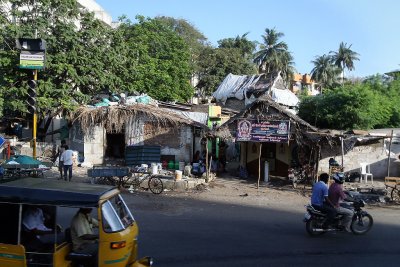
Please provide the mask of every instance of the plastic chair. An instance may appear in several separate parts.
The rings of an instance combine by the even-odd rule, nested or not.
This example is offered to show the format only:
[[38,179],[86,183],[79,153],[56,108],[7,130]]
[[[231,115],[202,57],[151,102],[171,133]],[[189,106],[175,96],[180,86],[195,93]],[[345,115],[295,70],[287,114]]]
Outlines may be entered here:
[[360,181],[361,183],[364,178],[365,183],[367,183],[367,179],[369,175],[371,179],[372,184],[373,182],[373,175],[370,171],[370,165],[367,163],[360,163],[361,167],[360,166],[361,172],[361,176]]

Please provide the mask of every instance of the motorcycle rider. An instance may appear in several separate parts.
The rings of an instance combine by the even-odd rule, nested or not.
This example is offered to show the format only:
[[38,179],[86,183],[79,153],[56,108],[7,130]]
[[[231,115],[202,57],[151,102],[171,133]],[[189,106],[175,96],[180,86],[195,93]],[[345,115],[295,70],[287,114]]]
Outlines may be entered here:
[[333,178],[335,182],[329,188],[328,193],[328,197],[330,201],[336,209],[337,213],[342,214],[344,215],[342,223],[345,228],[346,232],[351,232],[350,226],[352,221],[352,218],[354,213],[352,210],[345,208],[340,205],[340,202],[344,200],[346,197],[345,193],[344,193],[342,184],[343,184],[345,178],[343,173],[334,173]]
[[337,213],[335,208],[333,204],[328,197],[328,189],[327,182],[328,184],[329,175],[326,173],[322,173],[319,177],[319,181],[313,185],[312,191],[311,202],[312,206],[317,210],[327,214],[327,220],[323,223],[323,228],[327,228],[330,223],[332,223]]

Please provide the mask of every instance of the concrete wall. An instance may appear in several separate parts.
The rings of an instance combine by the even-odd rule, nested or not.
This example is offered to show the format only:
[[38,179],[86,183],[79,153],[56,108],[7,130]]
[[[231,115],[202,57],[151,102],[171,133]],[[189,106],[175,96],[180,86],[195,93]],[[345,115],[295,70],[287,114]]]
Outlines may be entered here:
[[104,159],[104,154],[106,135],[104,128],[102,127],[97,126],[90,129],[89,133],[85,135],[84,140],[84,147],[83,151],[85,159],[85,162],[89,162],[93,164],[102,164]]
[[[388,158],[388,140],[382,140],[378,143],[367,145],[357,146],[344,155],[343,163],[345,172],[360,171],[360,163],[365,162],[370,164],[371,173],[373,174],[374,178],[380,179],[387,176]],[[321,152],[321,159],[319,163],[319,172],[329,172],[329,160],[332,156],[341,165],[341,147],[336,147],[332,149],[324,148]],[[392,144],[391,148],[390,165],[390,176],[400,177],[400,162],[399,158],[400,152],[400,144]]]

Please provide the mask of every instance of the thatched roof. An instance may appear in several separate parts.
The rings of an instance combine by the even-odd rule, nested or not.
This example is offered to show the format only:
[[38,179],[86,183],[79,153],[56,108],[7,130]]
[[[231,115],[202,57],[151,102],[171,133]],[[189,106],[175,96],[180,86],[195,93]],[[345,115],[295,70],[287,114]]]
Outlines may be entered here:
[[124,106],[120,105],[116,106],[98,107],[81,107],[71,114],[72,122],[78,122],[84,132],[90,128],[96,126],[103,126],[108,131],[114,130],[118,132],[122,130],[125,124],[129,119],[134,120],[145,119],[147,123],[149,123],[156,127],[178,126],[184,124],[200,127],[204,126],[187,118],[185,118],[174,112],[166,109],[160,108],[156,106],[143,104],[136,104],[134,105]]
[[[282,106],[275,102],[268,96],[262,96],[246,107],[246,109],[231,118],[215,131],[211,131],[207,134],[215,137],[219,137],[225,139],[235,139],[231,131],[233,123],[242,118],[254,117],[260,120],[281,120],[285,118],[289,118],[293,122],[295,123],[295,139],[298,143],[302,143],[306,142],[304,138],[306,137],[305,132],[318,132],[318,129],[300,118],[300,117],[287,110]],[[277,111],[274,113],[269,112],[270,107],[274,108]]]
[[[251,105],[247,106],[245,110],[228,120],[225,124],[228,125],[234,122],[238,119],[247,117],[248,115],[252,114],[256,115],[258,119],[282,119],[276,117],[284,117],[284,116],[288,117],[293,121],[302,126],[310,131],[318,132],[318,128],[311,125],[305,121],[295,114],[289,111],[284,107],[277,103],[273,101],[271,97],[267,96],[263,96],[255,100]],[[271,107],[278,111],[278,115],[272,115],[268,113],[268,108]]]

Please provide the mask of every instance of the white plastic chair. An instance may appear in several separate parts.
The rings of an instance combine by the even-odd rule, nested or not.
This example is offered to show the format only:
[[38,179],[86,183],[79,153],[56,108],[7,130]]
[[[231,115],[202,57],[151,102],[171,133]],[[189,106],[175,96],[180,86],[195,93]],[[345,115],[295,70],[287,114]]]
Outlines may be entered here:
[[373,175],[370,171],[370,166],[369,164],[364,162],[365,163],[360,163],[361,167],[360,166],[361,172],[361,176],[360,181],[361,183],[364,178],[365,183],[367,183],[367,179],[369,175],[371,179],[371,183],[373,183]]

